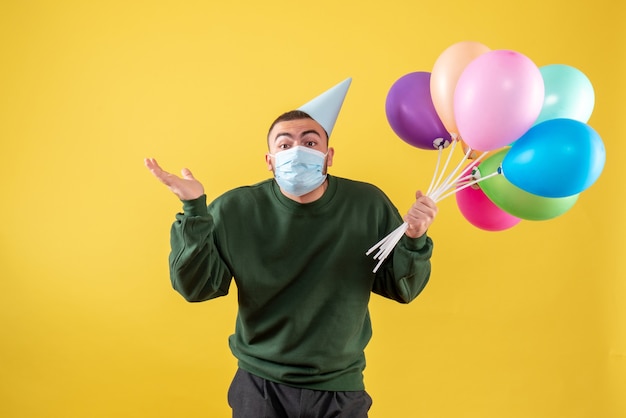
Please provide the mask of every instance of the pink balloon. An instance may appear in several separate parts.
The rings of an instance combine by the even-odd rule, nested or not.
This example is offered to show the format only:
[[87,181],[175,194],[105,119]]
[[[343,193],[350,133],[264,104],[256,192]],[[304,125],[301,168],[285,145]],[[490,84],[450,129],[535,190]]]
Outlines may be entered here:
[[520,53],[508,50],[494,50],[482,54],[468,64],[459,78],[454,93],[454,112],[460,136],[471,148],[488,151],[509,145],[518,139],[534,124],[542,109],[545,89],[543,79],[538,67],[527,57]]
[[463,216],[473,225],[478,228],[488,231],[502,231],[513,227],[519,223],[521,219],[509,214],[498,207],[488,198],[480,188],[475,188],[471,186],[457,191],[455,195],[458,207]]

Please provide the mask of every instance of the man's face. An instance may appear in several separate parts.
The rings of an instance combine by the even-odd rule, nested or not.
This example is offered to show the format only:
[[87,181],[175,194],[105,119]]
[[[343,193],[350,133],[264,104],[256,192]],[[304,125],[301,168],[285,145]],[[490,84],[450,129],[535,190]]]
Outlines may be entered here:
[[332,165],[334,150],[328,147],[328,140],[324,129],[315,121],[311,119],[296,119],[298,120],[285,121],[277,123],[270,132],[268,138],[268,142],[269,152],[266,156],[266,162],[269,170],[274,172],[274,158],[269,154],[274,154],[291,148],[297,146],[301,146],[313,149],[321,152],[327,155],[324,170],[325,174],[328,167]]

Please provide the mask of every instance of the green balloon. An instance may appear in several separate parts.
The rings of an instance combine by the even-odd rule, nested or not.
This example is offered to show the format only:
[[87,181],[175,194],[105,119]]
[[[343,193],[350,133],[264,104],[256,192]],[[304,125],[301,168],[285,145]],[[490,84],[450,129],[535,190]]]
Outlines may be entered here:
[[[536,221],[552,219],[563,214],[573,207],[579,196],[578,194],[559,198],[551,198],[534,195],[515,186],[506,179],[504,175],[500,174],[481,181],[478,184],[487,197],[497,206],[504,211],[518,218]],[[503,160],[510,148],[507,147],[487,157],[484,161],[479,163],[478,169],[482,177],[497,172]]]

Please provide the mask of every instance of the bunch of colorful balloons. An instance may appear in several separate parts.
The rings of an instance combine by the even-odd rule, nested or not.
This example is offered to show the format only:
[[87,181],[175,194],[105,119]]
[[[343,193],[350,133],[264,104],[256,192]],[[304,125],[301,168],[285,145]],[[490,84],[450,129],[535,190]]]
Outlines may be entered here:
[[478,42],[464,41],[449,46],[437,59],[431,72],[412,72],[398,79],[389,90],[385,106],[387,119],[394,132],[405,142],[420,149],[440,151],[450,144],[461,144],[465,152],[464,161],[470,160],[458,177],[450,176],[442,183],[430,188],[428,194],[440,199],[454,194],[461,213],[471,224],[483,230],[500,231],[513,227],[523,220],[545,220],[554,218],[568,211],[576,202],[580,194],[598,179],[604,167],[606,157],[604,144],[597,132],[587,124],[596,102],[592,83],[579,69],[563,64],[553,64],[539,67],[523,54],[510,50],[492,50]]

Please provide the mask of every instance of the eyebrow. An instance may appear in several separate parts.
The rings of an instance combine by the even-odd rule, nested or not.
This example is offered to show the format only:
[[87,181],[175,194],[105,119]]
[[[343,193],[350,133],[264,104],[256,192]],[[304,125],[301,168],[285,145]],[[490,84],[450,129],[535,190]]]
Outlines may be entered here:
[[[311,129],[303,132],[302,132],[300,136],[303,137],[309,134],[314,134],[320,138],[322,138],[322,137],[319,132],[313,129]],[[287,132],[279,132],[276,136],[274,140],[274,141],[278,140],[281,136],[286,136],[291,139],[293,139],[293,135]]]

